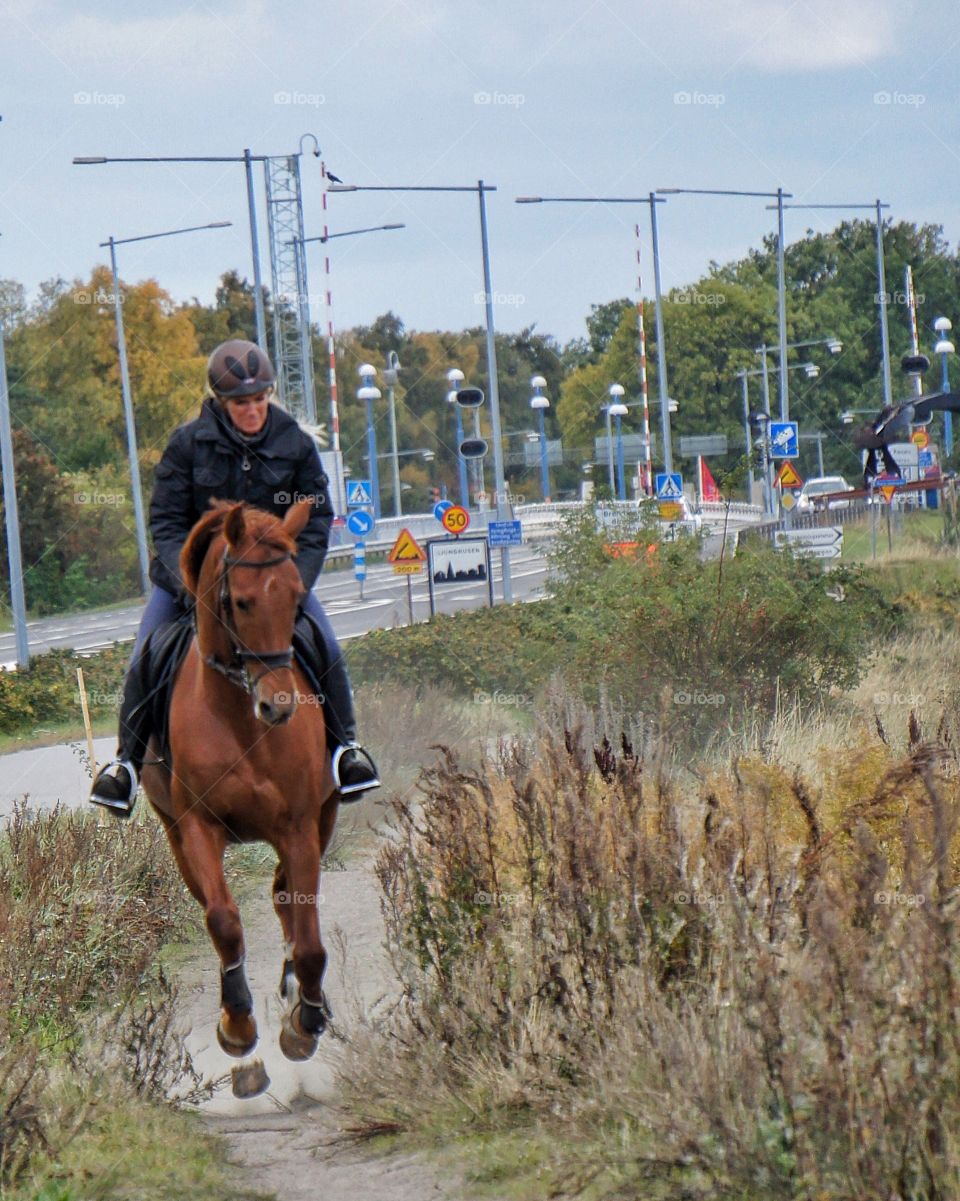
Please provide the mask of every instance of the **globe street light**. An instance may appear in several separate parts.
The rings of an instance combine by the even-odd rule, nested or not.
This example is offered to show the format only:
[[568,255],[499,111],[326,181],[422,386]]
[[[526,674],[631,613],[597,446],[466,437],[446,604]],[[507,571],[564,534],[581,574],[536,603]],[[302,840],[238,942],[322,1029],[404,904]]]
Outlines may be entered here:
[[469,492],[466,462],[460,454],[460,446],[464,439],[464,432],[461,408],[457,400],[457,392],[464,382],[465,377],[463,372],[457,368],[450,368],[445,375],[450,386],[446,398],[454,408],[456,424],[456,440],[458,473],[461,507],[469,508]]
[[141,573],[141,581],[144,595],[148,595],[150,590],[148,548],[139,465],[134,413],[128,367],[121,295],[116,253],[116,246],[204,230],[230,227],[232,222],[220,221],[199,226],[182,228],[153,234],[121,239],[110,237],[100,247],[109,247],[111,262],[114,307],[123,404],[126,428],[131,485]]
[[381,392],[375,385],[376,369],[373,365],[365,363],[358,366],[358,374],[363,382],[357,392],[358,399],[366,403],[368,456],[370,467],[372,501],[375,521],[380,519],[381,514],[380,509],[379,480],[373,405],[375,400],[381,399]]
[[388,397],[388,407],[390,427],[393,484],[394,496],[394,517],[402,517],[401,492],[399,468],[395,400],[395,388],[401,363],[395,350],[390,350],[387,355],[387,366],[383,373],[384,381],[387,385]]
[[626,500],[624,460],[621,419],[628,413],[627,406],[621,402],[616,402],[611,405],[609,409],[610,414],[615,418],[617,446],[617,486],[618,498],[621,502]]
[[[617,408],[617,422],[618,434],[620,429],[620,419],[627,410],[621,399],[625,393],[624,387],[618,383],[613,383],[608,389],[611,400],[605,408],[606,420],[608,471],[611,498],[618,491],[614,474],[613,440],[611,426],[611,418]],[[618,453],[622,458],[622,440],[618,439]],[[620,471],[622,478],[622,461]]]
[[[934,329],[939,336],[933,351],[941,357],[941,390],[945,393],[949,392],[949,379],[948,356],[954,353],[955,347],[948,335],[953,326],[951,320],[945,316],[940,316],[934,322]],[[948,457],[952,454],[953,448],[952,413],[948,410],[944,410],[944,454]]]
[[550,487],[545,422],[545,411],[549,408],[550,402],[542,391],[546,386],[546,379],[541,375],[534,375],[530,382],[534,392],[530,402],[531,408],[537,411],[539,422],[540,463],[542,496],[545,503],[550,503]]

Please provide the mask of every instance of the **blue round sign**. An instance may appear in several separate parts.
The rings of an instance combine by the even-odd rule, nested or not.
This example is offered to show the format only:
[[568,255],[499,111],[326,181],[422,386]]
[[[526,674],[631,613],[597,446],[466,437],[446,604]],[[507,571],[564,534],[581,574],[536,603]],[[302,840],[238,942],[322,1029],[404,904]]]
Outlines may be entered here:
[[443,515],[446,511],[453,507],[453,502],[448,499],[437,501],[433,509],[433,514],[436,520],[442,521]]
[[363,510],[358,510],[350,514],[347,523],[347,529],[356,537],[362,537],[371,532],[374,527],[375,522],[371,514]]

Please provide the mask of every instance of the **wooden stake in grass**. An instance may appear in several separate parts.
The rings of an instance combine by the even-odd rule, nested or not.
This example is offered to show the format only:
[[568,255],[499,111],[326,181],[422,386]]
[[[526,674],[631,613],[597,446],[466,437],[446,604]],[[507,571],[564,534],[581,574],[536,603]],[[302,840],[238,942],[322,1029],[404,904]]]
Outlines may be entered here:
[[87,742],[88,753],[92,777],[96,777],[96,763],[94,749],[92,728],[82,668],[78,667],[77,672],[78,687]]

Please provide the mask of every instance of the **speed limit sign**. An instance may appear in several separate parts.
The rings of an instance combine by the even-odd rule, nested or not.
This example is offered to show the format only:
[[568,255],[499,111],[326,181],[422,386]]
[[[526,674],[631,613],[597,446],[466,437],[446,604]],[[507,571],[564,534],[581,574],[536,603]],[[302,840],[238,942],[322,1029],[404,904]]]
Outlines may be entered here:
[[462,506],[454,505],[443,513],[441,523],[448,532],[457,535],[464,533],[470,524],[470,517],[468,511]]

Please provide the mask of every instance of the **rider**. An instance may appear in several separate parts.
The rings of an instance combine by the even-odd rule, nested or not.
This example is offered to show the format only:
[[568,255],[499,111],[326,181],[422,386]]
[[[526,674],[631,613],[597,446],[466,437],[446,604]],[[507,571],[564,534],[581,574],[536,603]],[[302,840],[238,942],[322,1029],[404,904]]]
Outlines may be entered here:
[[246,501],[280,516],[302,496],[315,497],[313,512],[298,539],[296,562],[308,595],[302,608],[321,635],[325,653],[323,681],[328,734],[333,751],[333,776],[342,798],[352,799],[380,785],[374,763],[356,741],[355,716],[349,677],[332,628],[312,589],[324,562],[332,516],[328,486],[314,442],[283,409],[269,402],[276,376],[267,354],[250,342],[233,339],[215,348],[206,367],[210,394],[203,401],[200,417],[176,429],[157,467],[149,518],[155,553],[149,569],[153,587],[142,618],[131,659],[120,714],[117,757],[97,774],[89,800],[125,817],[133,810],[150,729],[141,672],[134,670],[149,635],[163,623],[172,621],[185,610],[178,556],[194,524],[208,510],[211,499]]

